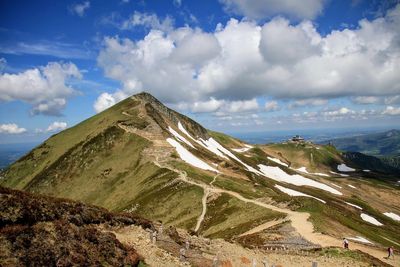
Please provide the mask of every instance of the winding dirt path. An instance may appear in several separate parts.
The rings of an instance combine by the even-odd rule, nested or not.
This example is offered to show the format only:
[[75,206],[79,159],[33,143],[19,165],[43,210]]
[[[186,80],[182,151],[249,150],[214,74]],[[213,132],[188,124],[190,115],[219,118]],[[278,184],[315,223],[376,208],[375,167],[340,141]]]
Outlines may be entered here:
[[202,200],[202,204],[203,208],[202,212],[197,221],[196,227],[195,228],[195,232],[197,232],[198,231],[200,227],[202,222],[203,222],[205,214],[206,214],[207,206],[207,199],[210,192],[209,188],[203,187],[204,193]]
[[[206,213],[206,201],[209,193],[225,193],[247,203],[251,203],[268,209],[287,214],[286,220],[290,220],[292,227],[304,238],[312,243],[319,245],[322,247],[328,247],[333,246],[338,247],[342,247],[342,240],[320,233],[314,232],[314,226],[309,220],[311,214],[304,212],[299,212],[284,208],[280,208],[260,201],[246,198],[236,192],[216,187],[215,186],[197,182],[188,179],[186,172],[167,166],[162,166],[180,174],[178,179],[190,184],[203,188],[205,193],[202,200],[203,205],[203,209],[202,213],[198,219],[196,227],[197,231],[199,229]],[[374,247],[352,242],[351,247],[352,250],[360,250],[393,266],[400,267],[400,261],[386,260],[386,250],[381,249]],[[157,161],[156,165],[161,166]],[[215,176],[213,180],[215,180]]]
[[252,229],[248,230],[248,231],[243,233],[239,235],[239,237],[243,237],[244,236],[249,235],[260,232],[264,230],[272,227],[276,225],[280,224],[284,222],[287,222],[287,219],[281,219],[277,220],[269,221],[263,224],[257,226]]

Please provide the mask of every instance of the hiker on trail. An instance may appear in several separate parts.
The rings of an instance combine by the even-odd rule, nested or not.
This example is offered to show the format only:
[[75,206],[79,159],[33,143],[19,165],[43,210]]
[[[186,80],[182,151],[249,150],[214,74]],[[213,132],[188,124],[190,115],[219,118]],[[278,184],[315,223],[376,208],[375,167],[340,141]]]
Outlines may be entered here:
[[154,231],[152,235],[152,240],[153,244],[155,244],[157,240],[157,231]]
[[349,249],[349,242],[345,237],[343,240],[343,244],[345,249]]
[[389,247],[388,248],[388,258],[387,256],[388,260],[391,256],[393,260],[394,258],[394,250],[393,246]]

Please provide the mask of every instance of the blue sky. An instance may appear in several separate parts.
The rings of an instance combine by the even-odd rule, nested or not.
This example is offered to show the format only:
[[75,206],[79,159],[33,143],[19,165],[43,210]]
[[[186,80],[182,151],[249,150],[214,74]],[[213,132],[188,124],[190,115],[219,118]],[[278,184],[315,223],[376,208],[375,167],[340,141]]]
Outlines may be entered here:
[[132,94],[146,90],[171,107],[193,118],[211,129],[226,132],[285,130],[324,128],[373,127],[396,128],[400,122],[400,6],[397,0],[380,1],[368,0],[306,0],[302,1],[282,0],[229,0],[201,1],[177,0],[149,1],[145,0],[87,1],[33,1],[3,0],[0,5],[0,143],[39,141],[58,131],[74,125]]

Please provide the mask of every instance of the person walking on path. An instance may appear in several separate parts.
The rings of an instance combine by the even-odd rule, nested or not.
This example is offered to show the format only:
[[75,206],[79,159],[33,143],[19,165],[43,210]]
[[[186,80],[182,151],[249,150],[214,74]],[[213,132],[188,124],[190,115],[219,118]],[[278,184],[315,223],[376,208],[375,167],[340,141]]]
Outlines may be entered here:
[[393,246],[389,247],[388,248],[388,257],[386,258],[390,259],[390,258],[394,259],[394,250]]
[[349,249],[349,242],[345,237],[343,240],[343,244],[345,249]]

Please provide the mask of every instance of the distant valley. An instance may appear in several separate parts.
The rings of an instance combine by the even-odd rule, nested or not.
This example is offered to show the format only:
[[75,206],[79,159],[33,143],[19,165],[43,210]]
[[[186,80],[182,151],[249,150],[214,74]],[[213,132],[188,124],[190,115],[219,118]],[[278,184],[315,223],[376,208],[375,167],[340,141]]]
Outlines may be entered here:
[[398,169],[400,168],[400,130],[393,129],[388,131],[378,133],[366,134],[350,137],[333,139],[323,142],[325,144],[331,143],[338,149],[343,151],[354,152],[359,152],[367,155],[374,156],[379,158],[386,164]]
[[39,144],[37,143],[17,143],[15,144],[0,144],[0,169],[7,167],[9,165],[17,160],[37,145]]

